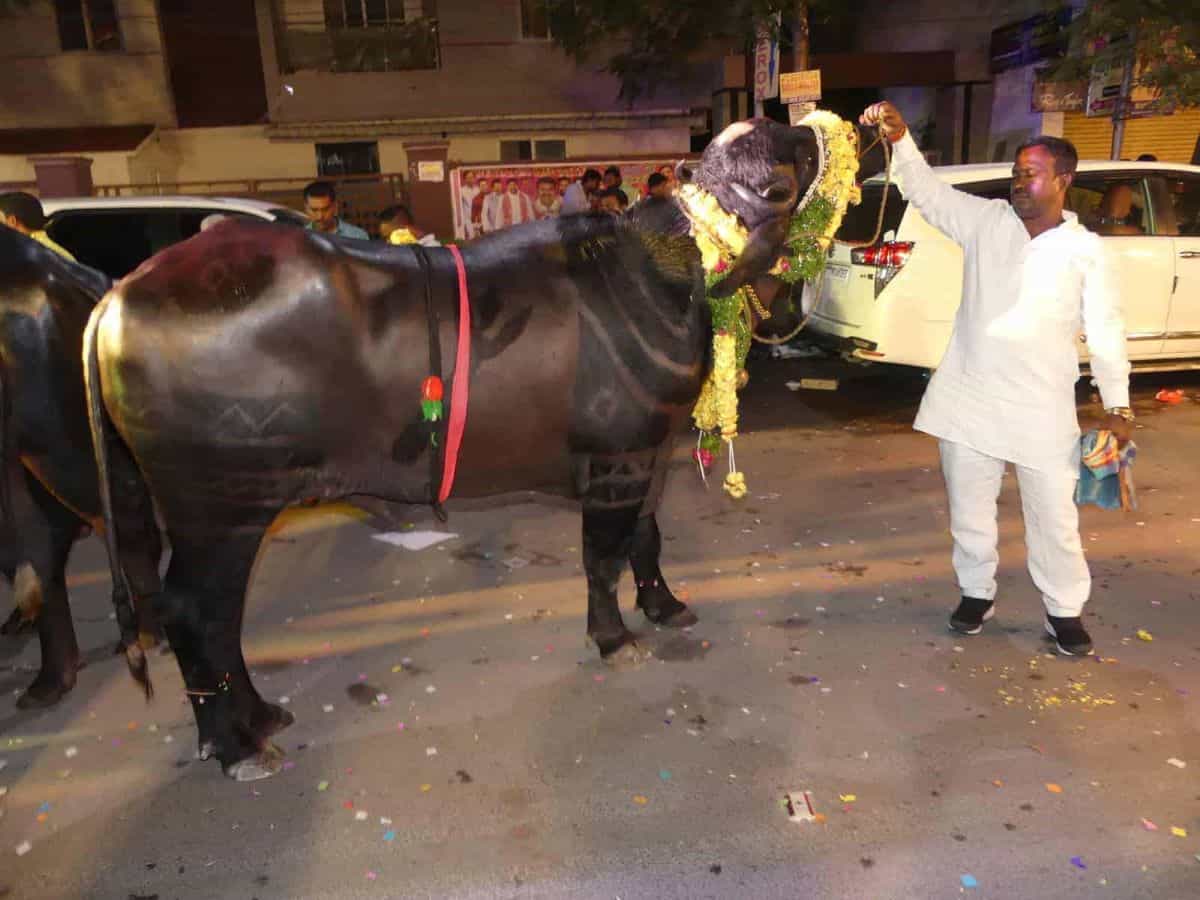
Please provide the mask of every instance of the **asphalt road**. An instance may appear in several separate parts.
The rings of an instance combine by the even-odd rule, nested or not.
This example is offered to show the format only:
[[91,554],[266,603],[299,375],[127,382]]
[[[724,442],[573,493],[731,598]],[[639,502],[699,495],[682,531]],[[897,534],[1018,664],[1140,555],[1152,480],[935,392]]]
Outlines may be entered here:
[[[945,625],[956,598],[935,443],[909,428],[924,383],[919,376],[816,360],[759,360],[754,363],[736,452],[751,492],[740,504],[701,484],[682,447],[663,502],[664,570],[702,619],[689,633],[657,632],[634,612],[630,577],[622,583],[626,617],[657,657],[636,672],[609,672],[586,643],[578,513],[562,503],[451,510],[452,539],[418,552],[380,542],[373,522],[338,507],[287,518],[259,561],[244,639],[263,696],[285,700],[298,722],[278,737],[288,765],[275,779],[241,785],[223,778],[216,763],[194,761],[195,731],[173,657],[152,657],[157,699],[146,705],[113,655],[103,550],[94,539],[80,546],[71,565],[73,606],[89,663],[72,695],[51,712],[19,713],[14,693],[32,677],[37,641],[0,643],[0,897],[41,898],[657,898],[1193,898],[1200,895],[1200,499],[1195,476],[1200,433],[1200,376],[1136,377],[1139,512],[1082,511],[1082,529],[1096,585],[1087,613],[1099,656],[1082,662],[1049,656],[1041,631],[1041,603],[1025,572],[1018,497],[1010,474],[1003,492],[999,614],[980,638],[955,639]],[[810,790],[818,822],[789,821],[784,793]],[[788,390],[788,380],[838,376],[839,391]],[[1188,400],[1167,408],[1152,399],[1159,386],[1183,386]],[[395,520],[418,531],[442,527],[415,509]]]

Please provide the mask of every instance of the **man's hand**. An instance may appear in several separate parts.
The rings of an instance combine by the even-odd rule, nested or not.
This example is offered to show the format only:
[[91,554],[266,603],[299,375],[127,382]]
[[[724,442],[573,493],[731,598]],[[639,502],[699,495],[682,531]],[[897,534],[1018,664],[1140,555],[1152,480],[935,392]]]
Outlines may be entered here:
[[1119,415],[1111,414],[1107,416],[1104,427],[1111,432],[1116,437],[1119,447],[1123,447],[1132,439],[1134,427],[1132,422]]
[[903,117],[897,108],[891,103],[887,101],[880,101],[866,108],[860,117],[860,123],[867,127],[877,126],[881,127],[886,137],[893,143],[901,139],[907,130],[907,126]]

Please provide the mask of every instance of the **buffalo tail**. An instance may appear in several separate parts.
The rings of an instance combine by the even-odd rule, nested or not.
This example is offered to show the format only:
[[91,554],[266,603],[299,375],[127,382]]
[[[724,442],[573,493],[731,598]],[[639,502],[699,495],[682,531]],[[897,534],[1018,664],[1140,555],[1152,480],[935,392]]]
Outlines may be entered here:
[[83,345],[84,371],[89,423],[93,442],[102,512],[105,523],[104,538],[114,585],[123,582],[127,590],[113,592],[115,609],[127,664],[134,679],[142,688],[148,701],[153,695],[146,654],[138,639],[138,627],[127,576],[121,563],[118,546],[119,536],[113,507],[111,477],[108,455],[109,441],[118,439],[115,428],[104,407],[98,355],[98,335],[100,324],[108,305],[107,295],[93,310],[85,331]]

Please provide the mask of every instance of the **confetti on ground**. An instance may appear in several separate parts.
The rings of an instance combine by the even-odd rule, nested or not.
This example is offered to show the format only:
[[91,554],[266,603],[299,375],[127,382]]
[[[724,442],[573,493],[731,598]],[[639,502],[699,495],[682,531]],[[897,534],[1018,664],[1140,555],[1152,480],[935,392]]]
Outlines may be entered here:
[[325,713],[332,713],[334,710],[334,706],[331,704],[326,704],[322,706]]
[[1139,629],[1136,633],[1136,635],[1140,640],[1144,641],[1149,642],[1154,640],[1153,635],[1149,632],[1143,629]]
[[1155,823],[1151,821],[1146,818],[1142,818],[1141,822],[1144,828],[1148,831],[1157,831],[1158,827]]
[[672,776],[669,770],[663,769],[659,771],[659,776],[661,780],[666,781],[670,781]]
[[356,821],[366,821],[368,817],[367,811],[363,810],[358,810],[355,815]]
[[70,746],[65,749],[64,753],[65,757],[69,759],[77,756],[78,752],[78,748],[74,746]]
[[329,786],[329,782],[323,780],[318,783],[317,788],[317,792],[324,792],[328,790]]
[[633,803],[640,805],[646,805],[649,799],[642,795],[635,795],[633,798]]
[[1086,870],[1087,866],[1078,855],[1074,857],[1072,857],[1070,861],[1072,865],[1082,870]]
[[425,793],[430,792],[432,788],[432,784],[422,784],[420,787],[421,792]]
[[394,841],[395,837],[395,830],[389,830],[384,833],[383,838],[384,841],[390,842]]
[[996,779],[991,783],[996,787],[1003,787],[1004,783],[1001,779]]
[[964,888],[972,889],[977,887],[978,883],[974,876],[967,874],[961,875],[961,883]]
[[1173,836],[1183,838],[1187,837],[1188,833],[1186,829],[1175,826],[1171,826],[1171,832]]
[[369,880],[373,881],[377,879],[377,873],[374,871],[368,871],[365,877]]
[[839,797],[840,801],[844,803],[852,803],[856,802],[857,798],[856,794],[840,794]]
[[27,839],[16,846],[15,851],[18,856],[23,856],[31,851],[33,845]]
[[1187,764],[1183,761],[1177,758],[1173,757],[1167,760],[1168,764],[1177,768],[1182,769],[1186,768]]
[[426,748],[426,753],[427,757],[432,757],[437,755],[438,751],[436,747],[431,746]]
[[425,689],[426,694],[431,694],[436,693],[437,689],[435,685],[428,685]]
[[1062,787],[1056,784],[1052,783],[1046,783],[1045,787],[1049,792],[1057,794],[1061,794],[1063,791]]

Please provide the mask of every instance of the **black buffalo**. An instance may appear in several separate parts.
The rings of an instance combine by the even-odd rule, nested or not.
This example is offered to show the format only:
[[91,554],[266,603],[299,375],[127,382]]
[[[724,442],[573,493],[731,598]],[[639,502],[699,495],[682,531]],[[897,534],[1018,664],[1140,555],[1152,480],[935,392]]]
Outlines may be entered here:
[[[87,417],[82,365],[83,334],[92,310],[111,285],[105,275],[70,261],[10,228],[0,226],[0,533],[0,569],[13,585],[17,607],[4,626],[5,632],[14,632],[30,621],[36,622],[41,652],[41,670],[16,703],[23,708],[51,705],[74,687],[80,655],[67,600],[65,569],[73,543],[90,529],[103,530],[97,475]],[[123,546],[122,564],[131,571],[156,571],[161,547],[151,507],[144,499],[124,526],[130,538]],[[128,614],[130,605],[120,578],[113,599],[122,614]]]
[[[84,349],[92,428],[117,527],[109,532],[113,563],[128,539],[120,525],[143,500],[128,488],[141,475],[157,503],[173,549],[156,607],[181,668],[198,726],[201,756],[215,755],[232,778],[264,777],[279,768],[279,753],[268,741],[292,716],[259,697],[246,669],[240,638],[247,582],[264,534],[279,512],[292,504],[362,495],[426,504],[438,494],[446,433],[441,421],[434,431],[422,418],[419,389],[430,372],[445,377],[447,410],[467,373],[454,371],[459,302],[458,277],[450,249],[373,246],[267,224],[227,222],[155,256],[113,289],[93,314]],[[470,301],[470,406],[453,493],[460,498],[533,490],[581,498],[588,599],[587,631],[606,660],[637,660],[641,653],[620,615],[615,590],[627,559],[638,583],[637,605],[651,622],[686,626],[696,618],[670,591],[659,569],[660,538],[654,515],[675,436],[686,424],[709,365],[711,330],[700,255],[683,212],[674,203],[616,218],[603,215],[568,216],[513,228],[462,246]],[[782,249],[791,215],[817,171],[817,143],[810,129],[757,120],[733,126],[708,148],[693,178],[742,220],[750,235],[746,249],[714,290],[727,294],[768,269]],[[158,584],[125,570],[135,594],[156,593]]]

